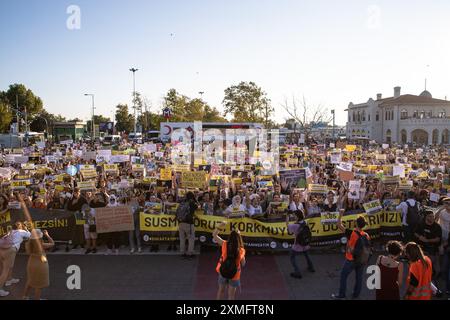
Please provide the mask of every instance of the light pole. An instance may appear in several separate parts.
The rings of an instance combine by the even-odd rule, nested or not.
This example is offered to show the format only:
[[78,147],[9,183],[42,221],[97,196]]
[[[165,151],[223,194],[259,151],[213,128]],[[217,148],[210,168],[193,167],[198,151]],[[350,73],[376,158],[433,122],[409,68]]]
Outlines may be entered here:
[[333,124],[332,135],[334,141],[335,139],[335,111],[334,109],[332,110],[331,111],[333,118]]
[[93,94],[83,94],[86,96],[90,96],[92,99],[92,118],[91,122],[92,132],[92,142],[94,142],[95,138],[95,126],[94,122],[95,106],[95,95]]
[[135,79],[135,72],[139,70],[140,69],[134,68],[130,68],[132,69],[128,69],[133,73],[133,100],[134,118],[134,133],[136,136],[137,126],[136,105],[136,96]]

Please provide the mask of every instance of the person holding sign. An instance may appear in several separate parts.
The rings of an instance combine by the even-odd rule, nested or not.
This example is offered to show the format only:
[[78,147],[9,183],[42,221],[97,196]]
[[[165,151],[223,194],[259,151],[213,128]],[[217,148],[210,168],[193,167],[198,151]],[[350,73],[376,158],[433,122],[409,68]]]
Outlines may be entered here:
[[295,211],[296,222],[292,224],[289,223],[290,214],[286,214],[286,225],[289,233],[295,235],[294,243],[291,249],[290,256],[290,260],[292,265],[295,271],[289,275],[294,278],[301,279],[302,277],[301,273],[296,261],[296,257],[301,254],[304,255],[307,263],[309,272],[315,272],[314,267],[308,252],[310,248],[311,234],[310,228],[304,218],[303,212],[300,210]]
[[229,240],[224,240],[218,235],[220,231],[223,231],[227,224],[226,222],[221,222],[215,229],[213,233],[213,238],[221,248],[221,257],[216,267],[216,271],[219,275],[218,283],[219,287],[216,298],[219,300],[223,299],[226,289],[228,293],[228,300],[235,300],[235,296],[237,288],[240,287],[241,268],[245,266],[246,262],[245,255],[246,251],[245,251],[242,238],[240,234],[239,230],[232,230],[228,239]]
[[362,229],[367,225],[366,220],[363,216],[359,216],[356,220],[356,228],[353,230],[347,229],[342,222],[342,217],[345,211],[341,209],[337,224],[339,230],[344,233],[347,241],[344,266],[343,266],[340,277],[340,286],[339,293],[335,294],[332,294],[332,299],[341,300],[346,298],[347,279],[351,272],[355,271],[356,278],[352,298],[357,299],[361,293],[364,267],[370,256],[367,251],[370,251],[370,236]]

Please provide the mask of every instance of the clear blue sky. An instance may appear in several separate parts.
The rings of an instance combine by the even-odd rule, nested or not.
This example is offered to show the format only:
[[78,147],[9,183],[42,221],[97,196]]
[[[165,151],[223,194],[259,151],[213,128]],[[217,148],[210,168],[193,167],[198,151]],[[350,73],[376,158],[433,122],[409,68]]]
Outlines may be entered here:
[[[116,103],[131,103],[132,77],[129,67],[137,67],[137,89],[153,103],[153,111],[159,109],[163,95],[171,88],[194,98],[203,90],[205,100],[222,111],[223,90],[230,85],[243,81],[254,81],[266,91],[276,110],[275,120],[280,121],[288,117],[280,106],[286,97],[305,96],[312,105],[320,104],[337,110],[337,123],[344,124],[346,120],[344,110],[350,102],[363,102],[381,92],[385,96],[392,96],[394,86],[402,86],[402,93],[419,94],[423,89],[425,76],[429,77],[428,88],[435,97],[443,98],[450,95],[450,1],[442,0],[424,1],[414,0],[380,1],[350,0],[346,1],[258,0],[185,0],[181,1],[123,0],[0,0],[0,90],[6,90],[10,83],[23,83],[41,97],[47,110],[70,118],[79,117],[87,120],[91,111],[89,98],[82,96],[89,91],[96,94],[97,113],[112,116]],[[65,23],[69,16],[65,10],[73,3],[81,8],[81,30],[68,30]]]

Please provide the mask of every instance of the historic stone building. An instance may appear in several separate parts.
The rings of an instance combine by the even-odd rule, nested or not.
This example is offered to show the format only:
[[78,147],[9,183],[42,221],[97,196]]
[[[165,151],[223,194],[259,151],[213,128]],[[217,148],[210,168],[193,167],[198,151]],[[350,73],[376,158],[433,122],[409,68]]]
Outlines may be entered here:
[[376,141],[380,143],[396,143],[400,144],[415,143],[420,145],[443,144],[449,144],[450,116],[450,101],[433,98],[430,92],[426,90],[419,95],[413,95],[409,94],[401,95],[401,87],[394,87],[394,97],[382,98],[382,94],[377,94],[376,100],[370,98],[366,103],[354,104],[351,101],[348,107],[347,138],[352,139],[359,139],[364,138]]

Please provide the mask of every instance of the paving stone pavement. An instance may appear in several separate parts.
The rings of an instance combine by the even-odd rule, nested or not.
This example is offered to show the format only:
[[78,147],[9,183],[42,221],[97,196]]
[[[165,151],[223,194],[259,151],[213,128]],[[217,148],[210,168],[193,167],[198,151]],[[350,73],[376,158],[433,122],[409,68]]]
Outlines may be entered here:
[[[57,253],[48,255],[50,270],[50,287],[44,290],[42,297],[51,300],[116,300],[120,299],[133,300],[214,300],[217,287],[217,275],[214,270],[217,262],[218,253],[213,249],[206,250],[191,260],[184,260],[175,252],[168,253],[164,251],[156,254],[151,253],[129,255],[128,250],[122,249],[120,255],[112,255],[106,256],[102,253],[88,255]],[[316,273],[311,273],[306,270],[306,263],[303,256],[297,257],[303,276],[300,280],[289,277],[292,270],[287,252],[278,254],[247,255],[247,265],[242,272],[242,290],[238,292],[237,298],[241,300],[251,299],[258,300],[279,300],[283,299],[300,300],[329,300],[331,293],[338,291],[340,268],[343,263],[343,255],[338,253],[312,253],[311,257],[316,269]],[[19,254],[16,259],[14,276],[21,279],[20,283],[7,288],[12,294],[0,300],[21,299],[26,279],[27,255]],[[66,272],[69,265],[78,265],[81,269],[81,290],[67,290],[66,280],[70,276]],[[361,300],[374,300],[375,292],[369,290],[363,285]],[[353,287],[354,274],[348,278],[348,296]]]

